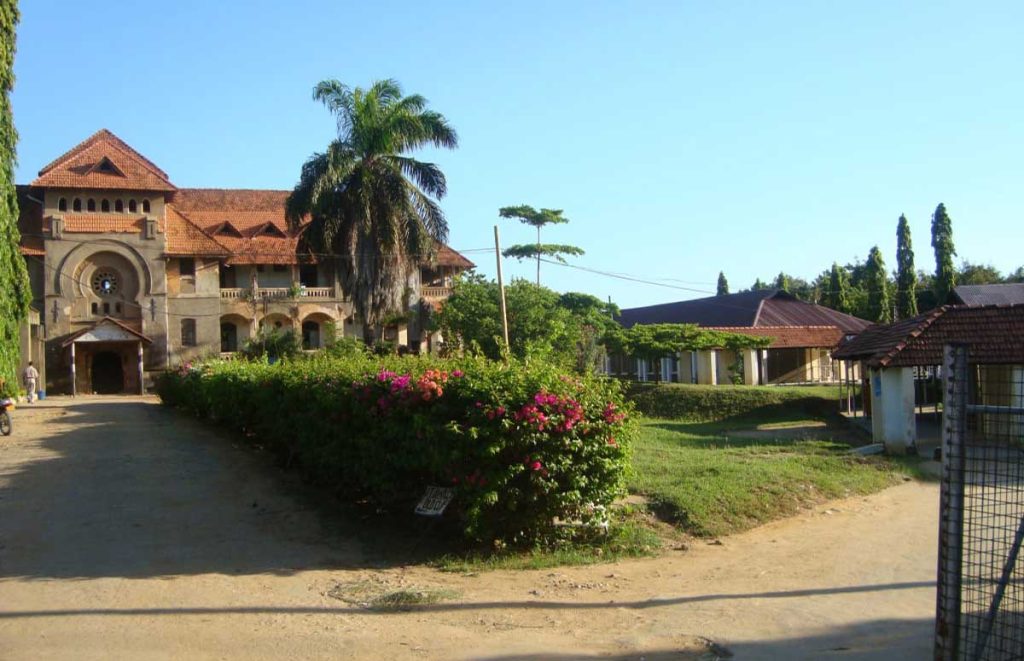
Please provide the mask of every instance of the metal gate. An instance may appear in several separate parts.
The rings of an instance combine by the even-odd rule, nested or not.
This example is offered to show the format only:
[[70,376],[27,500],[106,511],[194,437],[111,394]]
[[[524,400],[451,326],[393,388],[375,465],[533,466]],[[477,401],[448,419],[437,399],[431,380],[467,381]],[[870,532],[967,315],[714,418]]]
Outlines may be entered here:
[[943,472],[941,488],[940,532],[935,657],[942,660],[999,660],[1024,659],[1024,554],[1021,549],[1024,538],[1024,365],[971,365],[968,346],[946,346],[944,368],[945,390],[943,422]]

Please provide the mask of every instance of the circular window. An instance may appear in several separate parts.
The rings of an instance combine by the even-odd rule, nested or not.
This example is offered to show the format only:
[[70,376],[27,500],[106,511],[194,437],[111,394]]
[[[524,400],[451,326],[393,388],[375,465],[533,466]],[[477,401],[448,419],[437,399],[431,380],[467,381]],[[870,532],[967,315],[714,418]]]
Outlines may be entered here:
[[101,296],[111,296],[117,293],[119,286],[119,279],[117,273],[110,270],[104,269],[98,271],[93,275],[91,283],[94,292]]

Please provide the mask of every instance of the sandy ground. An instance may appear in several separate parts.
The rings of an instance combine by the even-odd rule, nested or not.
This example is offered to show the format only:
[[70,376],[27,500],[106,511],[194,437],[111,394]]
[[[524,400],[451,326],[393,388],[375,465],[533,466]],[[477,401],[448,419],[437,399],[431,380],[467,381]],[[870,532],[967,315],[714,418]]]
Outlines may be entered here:
[[[146,398],[52,399],[14,412],[15,435],[0,439],[0,659],[593,659],[829,659],[925,659],[930,657],[936,559],[938,486],[909,482],[876,495],[835,502],[713,545],[700,542],[657,558],[578,568],[456,575],[417,566],[381,563],[360,544],[358,525],[329,522],[300,503],[280,473],[227,439]],[[402,589],[453,591],[454,597],[405,612],[381,612],[361,606],[363,598]]]

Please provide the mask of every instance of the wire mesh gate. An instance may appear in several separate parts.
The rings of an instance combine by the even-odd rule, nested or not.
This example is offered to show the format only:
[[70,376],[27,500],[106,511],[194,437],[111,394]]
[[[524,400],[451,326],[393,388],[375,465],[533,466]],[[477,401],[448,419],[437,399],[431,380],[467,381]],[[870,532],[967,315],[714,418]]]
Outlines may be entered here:
[[943,660],[997,660],[1024,659],[1024,511],[1024,365],[970,365],[968,346],[958,345],[945,347],[945,389],[938,581],[935,658]]

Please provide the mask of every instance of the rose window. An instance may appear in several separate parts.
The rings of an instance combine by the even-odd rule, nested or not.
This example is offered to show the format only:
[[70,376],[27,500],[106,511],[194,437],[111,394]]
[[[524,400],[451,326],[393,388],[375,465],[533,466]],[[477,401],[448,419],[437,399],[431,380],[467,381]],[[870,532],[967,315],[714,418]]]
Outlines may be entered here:
[[117,274],[110,270],[99,270],[93,275],[91,283],[94,292],[100,296],[111,296],[117,293],[119,288],[119,279]]

